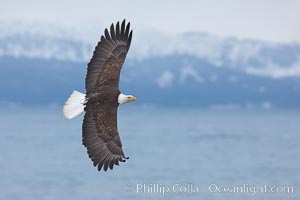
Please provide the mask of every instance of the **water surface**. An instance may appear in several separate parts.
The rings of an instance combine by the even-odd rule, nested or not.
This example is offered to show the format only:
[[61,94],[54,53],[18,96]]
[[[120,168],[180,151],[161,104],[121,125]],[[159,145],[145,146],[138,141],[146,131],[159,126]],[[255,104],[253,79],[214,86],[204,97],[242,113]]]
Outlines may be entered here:
[[[81,131],[82,115],[72,120],[64,119],[60,110],[47,108],[35,109],[4,109],[0,114],[1,126],[0,155],[0,199],[74,199],[113,199],[117,198],[128,199],[218,199],[222,198],[235,199],[300,199],[300,176],[300,135],[300,111],[268,110],[241,110],[225,111],[190,109],[149,109],[129,107],[120,109],[119,118],[119,128],[125,153],[130,158],[127,162],[115,167],[113,171],[99,172],[93,167],[81,142]],[[209,185],[213,190],[212,183],[220,188],[235,186],[292,186],[294,192],[255,192],[225,192],[209,191]],[[199,187],[199,191],[179,191],[179,187],[189,187]],[[154,186],[161,190],[168,187],[171,191],[164,194],[160,191],[154,191]],[[145,183],[145,191],[141,189],[136,189]],[[172,191],[174,184],[176,191]]]

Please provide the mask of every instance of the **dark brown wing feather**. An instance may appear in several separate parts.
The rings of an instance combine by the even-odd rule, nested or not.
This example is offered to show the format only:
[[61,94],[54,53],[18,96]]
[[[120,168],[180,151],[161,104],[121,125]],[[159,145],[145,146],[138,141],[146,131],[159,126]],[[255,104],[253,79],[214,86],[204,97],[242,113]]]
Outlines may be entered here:
[[93,56],[88,65],[86,78],[85,80],[86,94],[88,98],[94,93],[101,91],[101,87],[106,87],[106,86],[118,88],[119,84],[120,71],[124,62],[131,43],[132,33],[130,30],[130,23],[127,24],[125,30],[125,19],[120,26],[119,21],[116,25],[116,27],[112,24],[110,28],[110,33],[106,28],[103,36],[101,36],[101,39],[94,51]]
[[83,130],[82,139],[83,144],[86,148],[89,156],[93,162],[94,166],[97,166],[100,172],[102,166],[105,171],[109,168],[108,167],[112,170],[114,165],[119,165],[119,161],[124,162],[127,158],[124,154],[122,147],[121,139],[120,139],[117,128],[117,106],[111,106],[111,103],[96,104],[97,99],[94,99],[95,102],[91,101],[87,102],[86,109],[85,107],[86,112],[83,123],[82,132]]
[[100,172],[102,167],[105,171],[109,168],[113,169],[114,165],[119,165],[119,162],[123,162],[127,159],[124,154],[120,137],[117,128],[117,120],[118,96],[120,92],[118,88],[120,72],[130,46],[132,35],[132,30],[129,34],[130,25],[129,23],[125,26],[125,19],[120,26],[118,22],[116,28],[112,25],[110,28],[110,34],[106,28],[103,37],[102,35],[101,40],[96,47],[94,54],[88,66],[86,81],[86,93],[87,101],[85,109],[86,113],[84,119],[82,129],[82,141],[87,150],[89,156]]

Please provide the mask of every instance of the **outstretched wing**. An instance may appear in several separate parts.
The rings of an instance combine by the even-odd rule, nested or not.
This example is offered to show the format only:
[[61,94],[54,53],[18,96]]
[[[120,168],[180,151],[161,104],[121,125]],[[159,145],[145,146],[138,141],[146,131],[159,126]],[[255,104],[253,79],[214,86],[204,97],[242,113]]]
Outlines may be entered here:
[[123,20],[120,28],[119,21],[115,26],[112,24],[110,28],[110,32],[105,28],[104,36],[102,35],[100,41],[96,47],[93,56],[88,65],[87,73],[85,82],[86,92],[87,98],[94,93],[101,91],[101,87],[109,86],[110,87],[117,87],[118,89],[119,84],[120,72],[130,46],[131,41],[132,37],[132,31],[130,31],[130,22],[125,26],[125,20]]
[[122,147],[121,139],[120,139],[117,128],[117,107],[112,107],[108,105],[96,105],[97,109],[94,105],[87,103],[86,112],[83,123],[82,132],[83,130],[82,140],[83,144],[87,149],[88,154],[90,158],[93,162],[94,166],[97,166],[99,171],[103,168],[105,172],[108,168],[113,169],[113,165],[119,165],[119,162],[124,162],[127,158],[124,154]]

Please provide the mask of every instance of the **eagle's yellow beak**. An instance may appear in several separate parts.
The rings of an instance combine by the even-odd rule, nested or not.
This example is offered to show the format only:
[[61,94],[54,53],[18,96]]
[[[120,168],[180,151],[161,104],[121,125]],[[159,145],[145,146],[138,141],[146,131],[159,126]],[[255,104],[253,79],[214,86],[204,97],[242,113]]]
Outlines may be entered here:
[[137,100],[136,97],[132,96],[134,97],[130,97],[129,101],[130,99],[130,102],[133,102]]

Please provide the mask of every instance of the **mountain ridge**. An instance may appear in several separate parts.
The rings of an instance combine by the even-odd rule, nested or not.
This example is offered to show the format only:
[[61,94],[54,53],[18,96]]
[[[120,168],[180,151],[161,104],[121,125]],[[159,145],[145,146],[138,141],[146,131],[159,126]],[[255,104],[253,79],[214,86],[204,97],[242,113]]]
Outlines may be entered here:
[[[126,93],[136,93],[141,103],[147,105],[213,107],[231,106],[236,107],[300,107],[300,83],[299,79],[300,73],[300,45],[294,44],[275,44],[249,40],[242,41],[231,38],[222,39],[206,34],[190,33],[182,36],[159,36],[143,42],[139,36],[132,46],[122,71],[120,88]],[[0,64],[2,71],[0,76],[1,88],[0,102],[11,102],[29,105],[62,104],[71,92],[76,89],[84,92],[83,87],[87,64],[92,54],[94,45],[62,37],[49,37],[30,35],[18,35],[0,36]],[[144,37],[149,38],[152,34]]]

